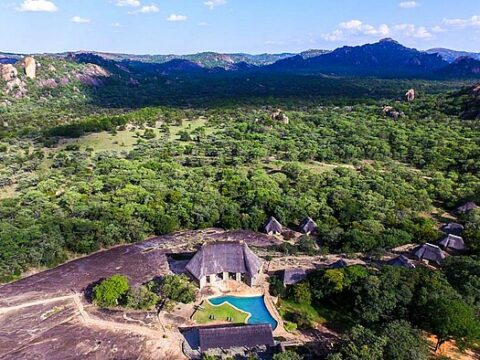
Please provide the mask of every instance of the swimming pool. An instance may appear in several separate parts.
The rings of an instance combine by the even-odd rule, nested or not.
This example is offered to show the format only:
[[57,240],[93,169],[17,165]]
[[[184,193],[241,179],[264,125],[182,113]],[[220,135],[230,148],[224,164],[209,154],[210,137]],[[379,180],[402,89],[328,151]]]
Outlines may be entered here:
[[249,297],[221,296],[223,297],[212,298],[208,300],[211,304],[216,305],[220,305],[226,302],[241,310],[249,313],[252,315],[247,319],[248,324],[271,324],[273,331],[277,326],[277,322],[272,316],[265,305],[264,296]]

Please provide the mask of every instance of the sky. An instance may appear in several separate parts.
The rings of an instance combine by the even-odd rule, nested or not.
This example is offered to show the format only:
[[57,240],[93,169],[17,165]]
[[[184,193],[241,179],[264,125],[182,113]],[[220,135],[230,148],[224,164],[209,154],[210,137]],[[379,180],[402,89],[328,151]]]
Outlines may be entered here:
[[205,51],[263,53],[298,52],[309,49],[333,49],[340,46],[370,43],[389,36],[405,45],[421,49],[440,47],[480,52],[480,0],[252,0],[0,0],[0,52],[32,53],[86,50],[138,54],[185,54]]

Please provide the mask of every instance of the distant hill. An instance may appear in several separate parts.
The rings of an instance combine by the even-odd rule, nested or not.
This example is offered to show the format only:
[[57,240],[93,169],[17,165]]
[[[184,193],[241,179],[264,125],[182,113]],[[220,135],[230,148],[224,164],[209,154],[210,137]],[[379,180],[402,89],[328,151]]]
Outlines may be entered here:
[[6,53],[4,53],[0,52],[0,64],[13,64],[15,63],[22,58],[22,56],[18,54]]
[[438,71],[437,74],[442,78],[480,78],[480,61],[474,59],[469,57],[460,57],[446,67]]
[[385,39],[376,43],[352,47],[347,46],[335,50],[326,54],[305,59],[300,55],[282,60],[268,67],[272,70],[295,71],[301,71],[313,73],[320,73],[342,75],[367,76],[386,76],[390,77],[403,76],[425,76],[445,67],[449,64],[439,56],[435,54],[430,54],[406,47],[391,39]]
[[235,68],[235,64],[244,63],[257,66],[262,66],[272,64],[279,60],[294,56],[296,55],[291,53],[271,54],[261,54],[255,55],[242,53],[230,54],[226,54],[211,52],[204,52],[195,54],[183,55],[142,55],[120,54],[97,52],[76,52],[74,53],[68,53],[56,54],[62,56],[73,56],[77,54],[83,54],[87,53],[95,55],[105,59],[125,63],[134,62],[138,62],[150,64],[161,64],[169,62],[173,60],[185,60],[197,64],[202,67],[210,69],[215,68],[222,68],[226,69]]
[[451,63],[455,61],[457,59],[463,57],[467,57],[475,59],[480,61],[480,53],[476,53],[460,51],[442,48],[435,48],[427,50],[426,51],[427,53],[432,54],[437,54],[441,56],[444,60]]

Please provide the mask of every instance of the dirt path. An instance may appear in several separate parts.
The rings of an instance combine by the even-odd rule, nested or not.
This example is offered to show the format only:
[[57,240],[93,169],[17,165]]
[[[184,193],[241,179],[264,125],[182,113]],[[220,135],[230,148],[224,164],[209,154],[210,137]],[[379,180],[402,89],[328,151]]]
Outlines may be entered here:
[[117,330],[125,331],[136,334],[149,337],[155,339],[163,339],[163,334],[158,330],[153,330],[139,325],[129,324],[125,324],[111,321],[103,320],[91,317],[85,310],[82,302],[78,293],[73,296],[73,300],[75,303],[83,322],[89,325],[94,326],[100,327],[104,329],[116,331]]
[[30,302],[28,302],[18,305],[9,307],[5,307],[1,308],[0,306],[0,315],[5,313],[22,309],[28,307],[39,305],[43,305],[56,302],[67,300],[75,298],[75,296],[79,296],[76,294],[74,295],[70,295],[52,298],[48,299],[38,300]]

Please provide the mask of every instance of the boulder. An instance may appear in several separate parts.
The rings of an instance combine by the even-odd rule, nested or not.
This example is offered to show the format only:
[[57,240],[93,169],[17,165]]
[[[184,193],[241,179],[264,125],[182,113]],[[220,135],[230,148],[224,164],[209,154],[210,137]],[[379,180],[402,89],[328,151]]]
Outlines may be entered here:
[[88,64],[81,73],[77,73],[75,76],[79,81],[88,86],[99,87],[104,85],[104,82],[100,78],[110,77],[112,75],[108,71],[101,67],[97,65],[93,64]]
[[8,64],[4,65],[0,65],[0,75],[2,80],[8,82],[9,82],[16,78],[18,74],[18,72],[16,68],[12,65],[11,64]]
[[384,107],[383,105],[382,111],[383,115],[387,116],[395,120],[397,120],[401,117],[405,115],[403,114],[405,113],[398,111],[391,106],[385,105]]
[[271,119],[277,121],[279,121],[286,125],[290,124],[289,123],[289,119],[288,117],[282,110],[278,109],[277,109],[270,114]]
[[405,95],[405,98],[407,102],[413,102],[415,99],[415,90],[413,89],[411,89],[407,91]]
[[36,62],[34,58],[32,57],[26,57],[23,62],[24,67],[26,76],[31,79],[35,79],[36,75]]
[[43,88],[47,88],[52,89],[57,88],[58,84],[57,83],[54,79],[41,79],[43,80],[39,80],[38,83],[39,87]]

